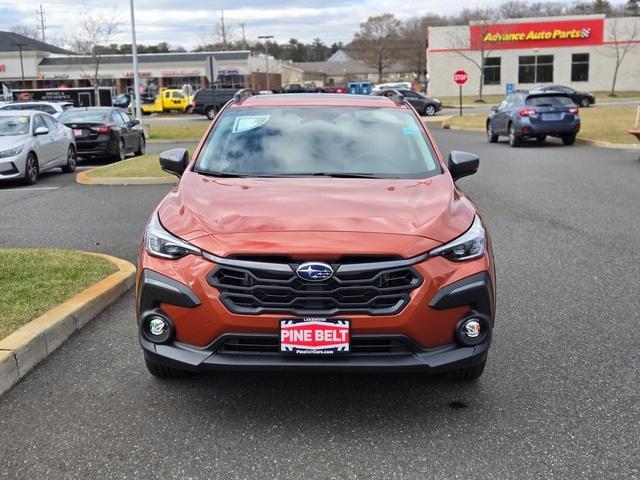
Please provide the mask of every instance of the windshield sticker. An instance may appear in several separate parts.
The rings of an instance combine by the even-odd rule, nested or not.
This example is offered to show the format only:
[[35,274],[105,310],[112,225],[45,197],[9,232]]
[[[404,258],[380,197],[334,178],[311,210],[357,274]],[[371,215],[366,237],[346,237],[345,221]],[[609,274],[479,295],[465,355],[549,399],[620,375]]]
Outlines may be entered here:
[[418,131],[414,128],[410,127],[406,127],[404,128],[403,129],[403,133],[406,135],[415,135],[417,132]]
[[265,115],[261,116],[249,116],[237,117],[234,124],[232,133],[239,133],[251,130],[259,127],[263,125],[270,119],[270,115]]

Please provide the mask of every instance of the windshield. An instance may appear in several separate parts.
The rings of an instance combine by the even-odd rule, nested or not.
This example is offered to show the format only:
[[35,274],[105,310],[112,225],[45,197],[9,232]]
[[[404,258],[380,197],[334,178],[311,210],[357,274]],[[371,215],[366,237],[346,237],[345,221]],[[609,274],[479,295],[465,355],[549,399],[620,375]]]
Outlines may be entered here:
[[569,97],[558,95],[554,96],[540,96],[528,97],[526,101],[526,105],[533,106],[565,106],[572,105],[573,101]]
[[24,135],[29,132],[29,116],[24,115],[22,116],[0,116],[0,136],[11,136]]
[[304,107],[233,109],[225,111],[210,134],[195,166],[196,172],[212,174],[258,176],[302,176],[313,175],[358,176],[380,178],[425,178],[442,172],[426,135],[410,111],[387,108],[373,108],[308,106]]
[[65,111],[58,117],[58,121],[64,123],[103,123],[108,122],[109,110],[92,110],[70,109]]

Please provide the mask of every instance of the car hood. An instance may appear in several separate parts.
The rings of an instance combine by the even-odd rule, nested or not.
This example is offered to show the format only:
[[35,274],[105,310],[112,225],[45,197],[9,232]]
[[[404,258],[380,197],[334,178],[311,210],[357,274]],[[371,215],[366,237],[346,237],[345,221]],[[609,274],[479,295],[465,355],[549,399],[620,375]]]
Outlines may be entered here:
[[0,136],[0,151],[7,150],[20,146],[25,145],[32,139],[32,136],[28,134],[24,135]]
[[[220,255],[241,251],[248,240],[253,244],[254,253],[265,250],[283,248],[297,244],[325,252],[329,244],[342,243],[348,238],[350,247],[373,253],[376,242],[384,238],[407,255],[418,254],[462,234],[472,222],[475,210],[470,201],[455,188],[448,173],[418,180],[318,178],[218,178],[203,176],[190,171],[185,173],[177,187],[168,195],[158,211],[162,224],[172,233],[204,249]],[[354,242],[366,242],[357,246]]]

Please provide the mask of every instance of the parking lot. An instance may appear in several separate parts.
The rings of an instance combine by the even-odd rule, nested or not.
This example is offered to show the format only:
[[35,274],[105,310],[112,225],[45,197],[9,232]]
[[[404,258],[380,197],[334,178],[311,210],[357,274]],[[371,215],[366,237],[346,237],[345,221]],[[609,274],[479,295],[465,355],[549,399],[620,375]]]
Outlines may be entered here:
[[[147,374],[137,342],[132,291],[99,316],[0,399],[0,478],[300,478],[314,475],[329,478],[638,478],[640,474],[640,403],[638,398],[640,283],[640,164],[638,151],[610,150],[584,145],[565,147],[557,140],[511,149],[504,143],[489,146],[483,134],[434,129],[443,153],[455,149],[473,151],[481,156],[480,174],[458,182],[479,206],[492,238],[497,265],[498,305],[494,342],[484,376],[471,385],[417,375],[293,374],[212,373],[164,383]],[[57,247],[103,252],[135,261],[144,223],[169,186],[95,187],[74,184],[70,175],[44,175],[37,187],[0,186],[1,218],[0,247]]]

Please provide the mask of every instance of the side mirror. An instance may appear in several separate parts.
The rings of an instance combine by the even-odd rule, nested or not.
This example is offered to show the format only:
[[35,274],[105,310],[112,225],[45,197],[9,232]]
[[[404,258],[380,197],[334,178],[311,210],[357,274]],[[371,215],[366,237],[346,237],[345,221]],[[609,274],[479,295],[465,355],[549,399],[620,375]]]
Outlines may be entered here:
[[499,106],[497,105],[495,105],[491,107],[491,111],[493,112],[497,112],[499,110]]
[[34,132],[34,136],[45,135],[46,135],[49,133],[49,129],[45,127],[37,127]]
[[187,168],[189,161],[189,154],[187,150],[183,148],[178,148],[170,150],[161,153],[159,159],[160,165],[162,170],[180,177]]
[[140,120],[136,119],[132,119],[129,123],[131,127],[135,126],[140,125]]
[[451,151],[448,158],[448,165],[449,171],[452,176],[454,181],[458,180],[460,178],[474,174],[477,172],[479,165],[479,157],[475,154],[459,151]]

